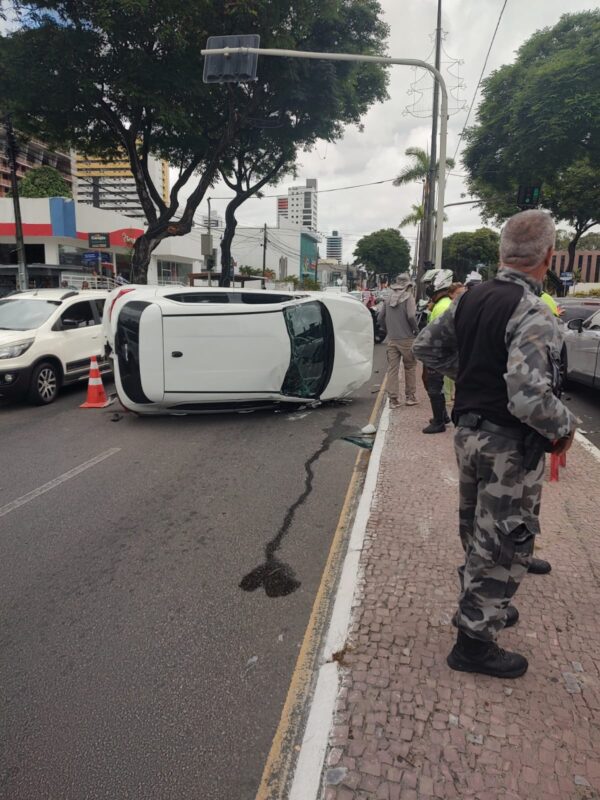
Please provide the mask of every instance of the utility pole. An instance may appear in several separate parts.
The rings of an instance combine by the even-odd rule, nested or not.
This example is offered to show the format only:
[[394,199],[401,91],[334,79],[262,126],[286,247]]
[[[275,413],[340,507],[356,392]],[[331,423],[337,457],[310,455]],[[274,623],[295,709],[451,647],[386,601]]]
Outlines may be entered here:
[[211,215],[211,199],[210,196],[207,200],[208,208],[208,234],[210,238],[210,243],[211,255],[206,257],[206,264],[208,275],[208,286],[211,287],[212,286],[211,273],[210,260],[212,260],[212,238]]
[[263,232],[263,244],[262,265],[262,269],[263,285],[264,287],[264,282],[266,267],[266,263],[267,243],[268,239],[267,238],[267,224],[265,222]]
[[17,165],[16,160],[18,151],[10,114],[6,114],[5,118],[6,136],[7,142],[6,151],[10,166],[11,176],[11,189],[15,220],[16,244],[18,265],[17,288],[25,291],[28,287],[28,282],[25,251],[17,177]]
[[[434,234],[437,224],[441,225],[443,220],[436,220],[435,209],[435,202],[437,167],[437,147],[439,104],[439,81],[434,80],[433,99],[432,126],[429,172],[427,183],[426,203],[423,226],[424,232],[422,254],[422,262],[425,269],[430,269],[433,265],[432,253]],[[435,68],[439,73],[441,61],[442,13],[442,0],[438,0],[436,36],[435,63]],[[440,170],[445,169],[445,165],[440,165]],[[420,281],[421,275],[417,275]]]

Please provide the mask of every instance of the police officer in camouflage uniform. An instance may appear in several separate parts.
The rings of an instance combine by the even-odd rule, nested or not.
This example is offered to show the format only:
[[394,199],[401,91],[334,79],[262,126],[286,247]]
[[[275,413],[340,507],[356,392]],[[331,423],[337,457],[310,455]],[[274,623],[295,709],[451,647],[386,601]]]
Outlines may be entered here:
[[460,477],[459,529],[466,560],[460,571],[461,591],[456,619],[458,639],[447,660],[452,669],[509,678],[524,674],[529,664],[524,656],[502,650],[496,643],[497,633],[518,620],[518,610],[509,604],[530,564],[537,532],[545,452],[563,453],[571,446],[577,421],[556,394],[562,339],[555,319],[539,297],[554,249],[555,229],[549,214],[532,209],[509,218],[502,232],[500,247],[501,267],[495,279],[471,288],[444,314],[422,331],[414,344],[414,353],[427,367],[456,379],[455,445]]

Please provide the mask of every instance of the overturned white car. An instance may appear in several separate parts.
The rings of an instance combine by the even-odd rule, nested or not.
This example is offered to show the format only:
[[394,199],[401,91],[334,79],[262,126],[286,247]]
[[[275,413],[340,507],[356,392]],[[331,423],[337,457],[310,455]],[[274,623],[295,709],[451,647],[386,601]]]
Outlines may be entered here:
[[330,400],[350,395],[371,378],[373,354],[373,328],[371,316],[365,307],[349,297],[317,293],[291,293],[241,289],[128,286],[113,291],[106,302],[103,321],[108,350],[113,359],[117,394],[125,407],[140,414],[173,413],[203,413],[219,411],[256,409],[280,404]]

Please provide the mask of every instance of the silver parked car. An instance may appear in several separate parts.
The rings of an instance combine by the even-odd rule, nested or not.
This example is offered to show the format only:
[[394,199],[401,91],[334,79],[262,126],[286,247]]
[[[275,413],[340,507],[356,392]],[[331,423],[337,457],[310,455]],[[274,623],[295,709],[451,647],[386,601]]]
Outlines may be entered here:
[[562,356],[566,361],[565,365],[566,377],[571,380],[583,383],[593,387],[600,387],[600,309],[585,320],[581,318],[571,319],[566,326],[565,337],[565,351]]

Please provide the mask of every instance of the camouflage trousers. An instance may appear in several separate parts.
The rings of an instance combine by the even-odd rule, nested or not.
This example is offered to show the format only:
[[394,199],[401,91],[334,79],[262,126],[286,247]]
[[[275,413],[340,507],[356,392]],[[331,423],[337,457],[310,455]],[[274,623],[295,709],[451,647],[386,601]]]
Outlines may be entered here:
[[505,623],[506,609],[526,573],[532,556],[535,536],[539,531],[539,514],[544,465],[543,457],[535,470],[525,471],[522,464],[523,458],[518,442],[496,434],[460,427],[455,432],[455,449],[459,468],[460,488],[459,527],[461,540],[465,554],[465,564],[459,568],[461,591],[456,620],[459,628],[473,638],[489,641],[495,640]]

